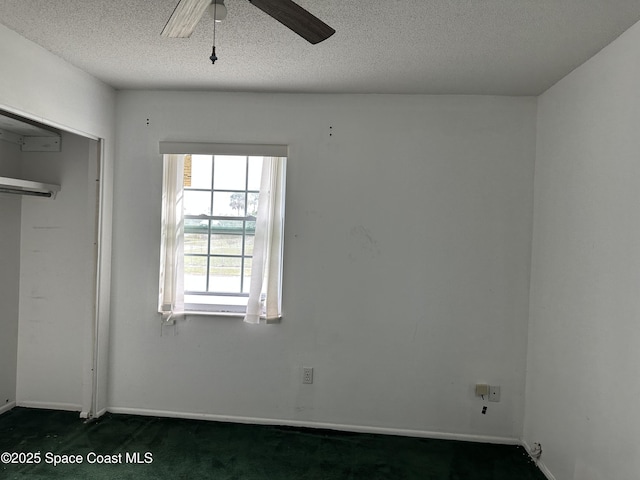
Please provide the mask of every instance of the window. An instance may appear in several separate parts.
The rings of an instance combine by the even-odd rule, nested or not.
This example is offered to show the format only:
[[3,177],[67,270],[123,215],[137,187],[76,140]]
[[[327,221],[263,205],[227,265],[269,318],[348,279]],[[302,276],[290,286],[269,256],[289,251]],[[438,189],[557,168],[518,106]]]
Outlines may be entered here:
[[186,155],[184,159],[184,281],[185,303],[189,309],[210,310],[212,305],[233,312],[243,312],[246,308],[246,303],[249,293],[257,210],[263,157],[212,155]]
[[[165,321],[171,321],[178,316],[191,313],[242,314],[249,323],[256,323],[262,318],[271,321],[281,317],[281,289],[284,210],[284,177],[286,161],[286,148],[278,146],[241,145],[161,144],[161,150],[164,154],[163,219],[159,309]],[[188,151],[192,153],[165,153],[168,151]]]

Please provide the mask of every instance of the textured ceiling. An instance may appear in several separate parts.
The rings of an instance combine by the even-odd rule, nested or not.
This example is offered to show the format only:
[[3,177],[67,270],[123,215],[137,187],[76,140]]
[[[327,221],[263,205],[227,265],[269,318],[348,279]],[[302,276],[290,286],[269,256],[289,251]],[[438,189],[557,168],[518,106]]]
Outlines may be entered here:
[[0,0],[1,23],[118,89],[200,89],[226,91],[470,94],[538,95],[612,41],[640,18],[640,0],[301,0],[297,2],[337,30],[336,34],[318,46],[309,44],[245,0],[226,0],[229,16],[215,28],[218,62],[213,66],[207,58],[211,53],[213,22],[206,14],[190,39],[165,39],[159,35],[178,0]]

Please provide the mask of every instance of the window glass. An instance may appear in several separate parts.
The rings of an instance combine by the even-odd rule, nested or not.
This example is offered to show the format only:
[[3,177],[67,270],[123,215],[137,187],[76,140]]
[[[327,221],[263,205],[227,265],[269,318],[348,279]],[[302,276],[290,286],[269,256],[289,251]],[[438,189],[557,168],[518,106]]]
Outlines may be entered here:
[[248,293],[250,288],[251,278],[251,271],[252,259],[249,258],[245,260],[243,273],[244,275],[243,291],[244,293]]
[[221,192],[215,191],[213,194],[213,216],[240,217],[244,217],[245,213],[246,193],[242,192]]
[[[209,155],[191,155],[191,178],[190,185],[185,184],[185,188],[189,188],[210,189],[212,182],[212,157]],[[188,159],[185,159],[185,175],[186,177],[188,166]]]
[[230,257],[210,257],[209,292],[241,293],[241,259]]
[[184,261],[184,287],[185,291],[205,291],[206,287],[207,273],[207,256],[185,256]]
[[184,254],[208,254],[208,242],[209,220],[185,219],[184,224]]
[[243,235],[215,234],[211,234],[211,253],[221,255],[236,255],[241,256],[243,251]]
[[209,215],[211,210],[211,192],[196,191],[184,190],[184,214],[196,216],[201,215]]
[[246,180],[247,166],[246,157],[236,156],[224,156],[216,155],[214,158],[214,180],[213,187],[217,190],[244,190],[246,185]]
[[261,176],[263,161],[263,157],[249,157],[248,180],[248,190],[252,190],[259,191],[260,189]]

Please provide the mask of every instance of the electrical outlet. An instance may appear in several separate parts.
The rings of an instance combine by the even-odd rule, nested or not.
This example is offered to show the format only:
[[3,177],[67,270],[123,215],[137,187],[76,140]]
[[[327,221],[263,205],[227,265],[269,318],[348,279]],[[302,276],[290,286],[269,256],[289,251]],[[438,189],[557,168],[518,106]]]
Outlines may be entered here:
[[312,384],[313,382],[313,368],[311,367],[303,367],[303,384]]
[[489,401],[494,402],[499,402],[500,400],[500,386],[490,386],[489,389]]

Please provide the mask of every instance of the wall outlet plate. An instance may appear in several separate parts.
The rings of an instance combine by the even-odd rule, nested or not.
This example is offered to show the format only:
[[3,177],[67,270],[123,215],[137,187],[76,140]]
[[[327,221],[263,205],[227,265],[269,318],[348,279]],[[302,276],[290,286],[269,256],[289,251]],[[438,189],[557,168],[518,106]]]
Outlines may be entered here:
[[313,382],[313,368],[311,367],[303,367],[303,381],[302,379],[303,384],[312,384]]
[[490,386],[489,389],[489,401],[494,402],[498,402],[500,401],[500,397],[501,391],[500,386]]

